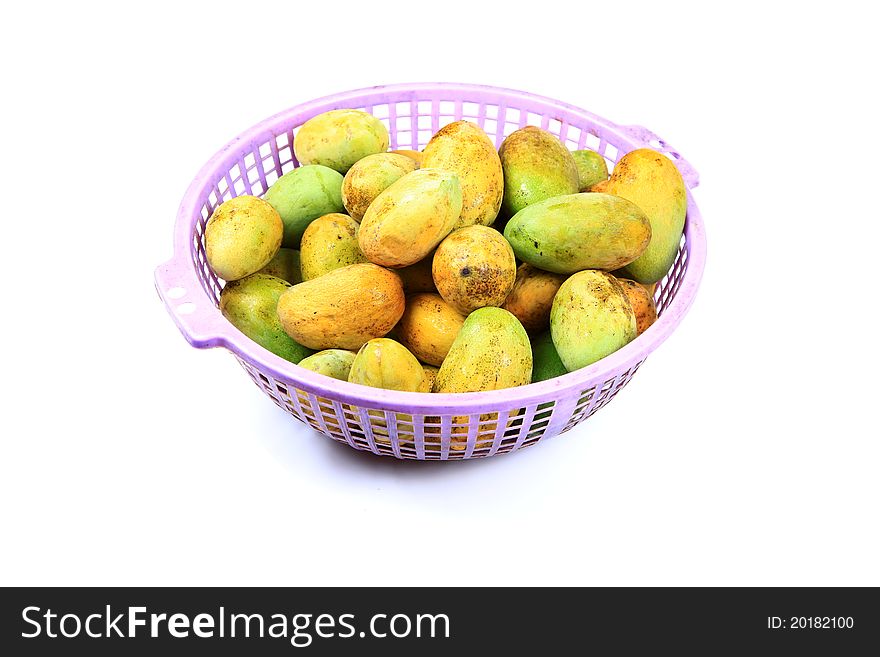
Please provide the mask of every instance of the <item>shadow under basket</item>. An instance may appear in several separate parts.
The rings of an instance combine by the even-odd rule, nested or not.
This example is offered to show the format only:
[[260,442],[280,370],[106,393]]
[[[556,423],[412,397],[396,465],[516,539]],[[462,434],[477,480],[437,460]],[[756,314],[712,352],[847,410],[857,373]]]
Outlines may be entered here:
[[[672,146],[641,126],[619,126],[589,112],[555,100],[513,90],[466,84],[416,83],[370,88],[342,93],[299,105],[265,120],[229,142],[201,169],[182,199],[174,229],[174,257],[155,271],[156,287],[171,316],[188,342],[196,348],[223,347],[232,352],[255,383],[276,405],[323,434],[356,449],[403,459],[454,460],[493,456],[526,447],[571,429],[604,406],[629,382],[647,356],[677,327],[696,295],[705,263],[705,234],[699,211],[690,192],[699,182],[695,171]],[[332,379],[301,368],[263,349],[227,322],[217,307],[223,283],[206,264],[203,235],[207,220],[219,203],[242,194],[261,196],[278,177],[298,166],[292,146],[300,125],[317,114],[340,108],[362,109],[380,118],[389,130],[392,149],[423,149],[433,134],[448,123],[463,119],[478,123],[499,148],[505,136],[526,125],[535,125],[556,135],[569,149],[591,149],[605,156],[610,170],[619,157],[635,148],[650,147],[670,157],[681,171],[688,190],[687,219],[678,254],[668,273],[656,286],[657,321],[633,342],[589,367],[540,383],[496,391],[458,394],[408,393],[371,388]]]

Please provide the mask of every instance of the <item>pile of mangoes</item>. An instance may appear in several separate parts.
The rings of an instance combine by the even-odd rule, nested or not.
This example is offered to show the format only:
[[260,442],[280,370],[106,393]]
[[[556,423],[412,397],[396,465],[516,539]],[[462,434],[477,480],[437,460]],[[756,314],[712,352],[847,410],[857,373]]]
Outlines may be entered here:
[[220,297],[220,310],[240,331],[270,351],[302,367],[341,380],[397,391],[455,393],[501,389],[544,380],[590,365],[630,342],[655,321],[654,285],[667,273],[677,254],[685,219],[687,191],[678,170],[666,156],[645,148],[623,155],[609,176],[604,157],[590,150],[569,151],[554,135],[531,125],[511,133],[497,152],[488,136],[474,123],[459,120],[440,129],[422,151],[389,151],[389,135],[383,123],[366,112],[344,109],[319,114],[301,126],[293,145],[301,166],[281,176],[261,198],[241,195],[218,206],[205,229],[206,256],[214,272],[226,282]]

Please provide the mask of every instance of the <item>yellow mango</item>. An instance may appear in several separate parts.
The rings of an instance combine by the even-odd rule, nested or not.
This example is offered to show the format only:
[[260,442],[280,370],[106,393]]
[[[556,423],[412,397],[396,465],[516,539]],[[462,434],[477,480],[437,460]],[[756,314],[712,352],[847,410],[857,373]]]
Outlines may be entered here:
[[279,298],[277,311],[285,332],[302,345],[318,350],[331,348],[358,349],[369,340],[386,335],[403,315],[405,300],[401,280],[395,273],[371,263],[359,263],[333,270],[319,277],[288,288]]
[[417,166],[421,166],[423,156],[422,152],[414,150],[408,149],[396,149],[389,152],[402,155],[410,158],[416,162]]
[[301,126],[294,139],[294,152],[300,163],[304,165],[316,164],[328,167],[344,174],[359,160],[369,155],[387,151],[389,144],[389,135],[387,129],[380,120],[363,111],[350,109],[338,109],[322,113],[308,120]]
[[623,156],[615,166],[607,186],[607,192],[633,202],[645,213],[651,226],[651,239],[649,245],[639,257],[625,267],[625,276],[641,283],[655,283],[665,276],[671,267],[677,255],[684,226],[687,208],[687,197],[685,184],[675,164],[667,157],[651,149],[637,149]]
[[435,293],[421,293],[412,295],[407,298],[405,311],[396,329],[397,339],[421,361],[436,366],[441,365],[465,320],[464,316],[453,307],[444,301],[440,295]]
[[475,124],[467,121],[456,121],[440,129],[432,138],[424,149],[421,166],[425,168],[438,168],[447,170],[457,175],[460,181],[463,203],[461,214],[454,227],[458,228],[475,224],[491,225],[498,214],[501,204],[504,184],[501,162],[492,142],[483,130]]
[[318,218],[310,223],[303,234],[300,253],[302,279],[307,282],[328,272],[348,265],[367,262],[367,259],[361,251],[358,244],[358,223],[348,216],[340,213],[331,213]]
[[649,327],[653,324],[657,317],[656,307],[653,299],[647,288],[643,285],[631,280],[618,278],[618,280],[627,296],[636,318],[637,330],[637,334],[640,335]]
[[517,317],[527,331],[536,332],[543,330],[549,326],[549,320],[553,299],[559,288],[565,280],[566,276],[541,270],[527,263],[523,263],[518,267],[514,287],[501,307],[507,310]]
[[361,221],[370,205],[380,193],[405,175],[417,169],[418,165],[412,158],[393,153],[381,153],[370,155],[356,162],[346,174],[344,178],[341,191],[343,204],[351,217],[357,221]]
[[205,230],[205,249],[208,262],[214,272],[221,278],[227,281],[237,280],[257,272],[269,263],[279,250],[283,233],[283,223],[278,212],[267,202],[252,196],[243,195],[226,201],[217,207],[208,221]]
[[432,264],[432,275],[438,291],[445,301],[464,314],[485,306],[501,306],[513,288],[516,277],[516,260],[511,246],[501,233],[487,226],[472,225],[454,231],[437,247]]
[[414,264],[428,255],[451,231],[461,212],[462,206],[462,192],[457,176],[447,171],[430,168],[422,168],[405,175],[379,194],[369,207],[361,222],[358,238],[360,249],[370,261],[383,266],[398,268]]

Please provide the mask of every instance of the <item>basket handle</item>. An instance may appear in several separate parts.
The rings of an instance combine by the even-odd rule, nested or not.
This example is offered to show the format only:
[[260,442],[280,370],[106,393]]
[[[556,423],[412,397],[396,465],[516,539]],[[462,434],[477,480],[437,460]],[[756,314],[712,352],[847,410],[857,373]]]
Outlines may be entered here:
[[208,348],[228,345],[227,336],[229,324],[225,321],[214,303],[205,292],[191,268],[186,264],[174,258],[156,268],[154,277],[156,290],[173,320],[187,341],[196,348]]
[[696,188],[699,184],[699,175],[695,168],[673,147],[667,142],[645,127],[637,125],[618,126],[623,131],[640,143],[644,147],[653,149],[668,155],[673,159],[683,178],[688,188]]

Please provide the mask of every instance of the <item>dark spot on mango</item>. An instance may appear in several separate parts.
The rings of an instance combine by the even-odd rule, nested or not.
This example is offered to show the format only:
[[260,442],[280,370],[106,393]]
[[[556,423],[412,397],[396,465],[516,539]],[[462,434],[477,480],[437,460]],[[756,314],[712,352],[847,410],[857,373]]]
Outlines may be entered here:
[[461,269],[461,275],[465,277],[470,275],[472,273],[471,272],[470,268],[466,266]]

